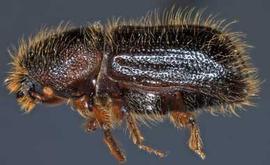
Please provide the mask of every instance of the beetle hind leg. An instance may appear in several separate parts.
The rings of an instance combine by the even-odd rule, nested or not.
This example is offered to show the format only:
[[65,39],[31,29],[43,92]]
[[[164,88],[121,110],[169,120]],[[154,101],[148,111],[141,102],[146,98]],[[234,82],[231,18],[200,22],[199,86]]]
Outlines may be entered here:
[[161,158],[165,157],[166,155],[165,153],[159,150],[154,149],[151,147],[143,144],[144,139],[139,129],[135,120],[131,114],[128,114],[127,117],[127,126],[131,136],[133,143],[138,146],[138,148],[143,150],[149,153],[152,153]]
[[203,150],[203,145],[198,124],[196,122],[192,113],[187,112],[183,112],[175,111],[177,112],[172,112],[170,115],[170,119],[175,126],[178,127],[185,127],[189,128],[190,132],[190,135],[188,143],[190,149],[200,156],[204,160],[206,156]]
[[203,150],[203,145],[202,140],[200,134],[199,128],[197,124],[195,123],[193,124],[191,124],[191,129],[190,127],[191,134],[189,140],[189,148],[199,155],[202,159],[205,159],[206,155]]

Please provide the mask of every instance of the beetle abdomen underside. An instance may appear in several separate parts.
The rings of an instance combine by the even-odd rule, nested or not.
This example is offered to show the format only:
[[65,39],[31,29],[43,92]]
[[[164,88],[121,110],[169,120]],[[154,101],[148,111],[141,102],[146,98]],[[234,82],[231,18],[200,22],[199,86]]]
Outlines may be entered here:
[[152,93],[142,92],[131,90],[127,90],[123,93],[125,93],[124,98],[124,108],[126,108],[126,110],[137,113],[154,114],[162,114],[164,110],[162,108],[162,100],[163,100],[161,96]]

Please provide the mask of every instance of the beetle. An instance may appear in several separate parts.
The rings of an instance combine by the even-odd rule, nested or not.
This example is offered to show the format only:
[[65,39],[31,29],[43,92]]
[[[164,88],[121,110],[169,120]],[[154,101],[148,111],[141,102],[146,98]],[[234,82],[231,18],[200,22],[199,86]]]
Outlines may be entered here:
[[98,23],[78,28],[67,25],[52,29],[44,29],[27,41],[22,40],[19,45],[19,49],[12,52],[12,67],[8,77],[5,82],[10,92],[16,94],[17,101],[26,112],[30,112],[38,103],[55,104],[67,103],[76,109],[85,120],[85,129],[91,132],[98,128],[104,131],[104,141],[111,153],[120,163],[127,159],[114,139],[111,130],[126,121],[133,143],[143,150],[161,157],[167,155],[162,151],[144,144],[144,138],[138,127],[138,123],[144,123],[156,121],[162,121],[167,118],[177,127],[184,127],[190,129],[189,147],[204,160],[205,156],[199,128],[196,118],[197,114],[203,111],[212,113],[235,114],[235,110],[244,106],[252,105],[252,98],[257,95],[259,88],[259,82],[255,68],[251,64],[247,50],[248,46],[240,33],[232,32],[228,29],[229,25],[210,16],[203,18],[202,13],[187,9],[166,11],[162,16],[153,12],[142,19],[129,21],[119,20],[113,20],[105,25]]

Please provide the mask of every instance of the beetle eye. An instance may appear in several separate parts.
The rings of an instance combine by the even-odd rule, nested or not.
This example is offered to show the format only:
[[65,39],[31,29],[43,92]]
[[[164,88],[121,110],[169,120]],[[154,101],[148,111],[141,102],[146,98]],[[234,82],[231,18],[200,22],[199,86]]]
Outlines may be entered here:
[[42,86],[37,82],[33,80],[28,77],[26,77],[22,79],[21,84],[21,88],[16,94],[16,98],[19,99],[25,96],[27,96],[31,98],[33,100],[37,100],[35,99],[39,100],[40,99],[39,95],[41,94],[42,90]]
[[19,99],[23,97],[24,96],[25,96],[24,92],[20,91],[19,90],[16,94],[16,98]]

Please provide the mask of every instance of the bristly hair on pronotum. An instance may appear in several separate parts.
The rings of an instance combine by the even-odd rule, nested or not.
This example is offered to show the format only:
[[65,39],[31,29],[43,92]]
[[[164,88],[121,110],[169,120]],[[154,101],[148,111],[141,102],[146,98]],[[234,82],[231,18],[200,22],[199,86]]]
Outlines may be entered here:
[[[181,47],[187,50],[195,50],[199,52],[204,52],[219,63],[223,65],[231,72],[228,77],[224,77],[225,80],[221,83],[216,82],[216,86],[206,86],[209,84],[201,84],[200,93],[189,94],[182,91],[184,96],[184,102],[188,110],[193,111],[197,109],[202,109],[213,114],[221,113],[222,114],[237,114],[234,110],[240,109],[244,106],[248,106],[253,105],[252,100],[257,94],[259,90],[259,82],[256,69],[251,65],[248,50],[249,46],[244,39],[245,35],[240,32],[231,32],[229,26],[237,21],[228,22],[225,20],[219,20],[214,16],[204,17],[204,10],[198,11],[193,8],[177,9],[173,8],[166,11],[160,15],[158,11],[150,12],[145,16],[140,19],[130,20],[112,19],[107,26],[107,31],[108,49],[115,54],[121,53],[124,50],[129,50],[134,53],[139,51],[159,49],[163,48],[168,49],[176,47]],[[226,90],[221,90],[224,86],[228,86]],[[208,96],[216,96],[212,98]]]
[[[38,64],[32,64],[36,67],[43,67],[37,65],[44,65],[49,62],[48,60],[52,61],[56,58],[54,54],[50,54],[47,58],[42,56],[42,54],[59,49],[60,46],[63,46],[60,44],[64,44],[68,36],[64,34],[76,29],[69,23],[61,23],[56,27],[50,28],[44,27],[36,34],[28,38],[27,40],[23,38],[19,41],[19,49],[14,48],[8,51],[12,59],[11,65],[12,67],[7,78],[5,82],[10,93],[17,93],[17,100],[21,106],[22,110],[26,112],[30,112],[35,106],[39,102],[30,96],[26,93],[23,92],[28,90],[24,88],[30,88],[27,84],[32,77],[29,73],[30,67],[29,62],[32,63],[31,60],[40,58],[39,59],[44,61]],[[98,22],[91,25],[91,26],[80,29],[81,33],[85,36],[85,40],[87,39],[92,40],[96,40],[95,36],[87,33],[95,33],[95,30],[99,31],[101,27]],[[91,41],[92,44],[91,47],[95,48],[97,43]]]
[[[29,52],[29,49],[33,46],[41,45],[45,39],[49,37],[66,31],[72,28],[71,27],[68,23],[66,24],[62,24],[62,23],[56,28],[43,28],[35,35],[31,37],[27,40],[23,38],[19,41],[19,45],[18,49],[14,48],[8,51],[12,59],[11,66],[12,64],[12,68],[7,79],[6,78],[5,82],[7,85],[8,90],[12,93],[16,93],[16,94],[20,91],[24,91],[24,87],[23,82],[27,81],[28,74],[28,70],[23,63],[26,57]],[[26,94],[22,97],[18,97],[17,95],[17,100],[25,112],[29,112],[34,108],[36,104],[35,100]]]
[[17,100],[21,106],[22,110],[26,112],[30,112],[35,106],[39,101],[30,96],[27,92],[31,83],[36,82],[35,86],[42,84],[40,79],[38,80],[33,77],[33,73],[29,74],[31,69],[40,68],[46,69],[46,66],[52,61],[59,61],[60,59],[59,55],[56,54],[66,47],[67,43],[65,42],[71,42],[72,38],[72,32],[75,31],[81,34],[84,42],[93,50],[99,47],[103,42],[100,43],[95,41],[100,41],[101,37],[97,37],[96,33],[100,33],[102,26],[97,22],[85,27],[77,28],[73,27],[70,23],[61,23],[55,28],[49,28],[45,27],[41,29],[38,33],[26,40],[23,38],[19,41],[19,45],[18,49],[13,48],[13,49],[8,51],[12,59],[11,66],[11,70],[5,82],[9,91],[13,93],[17,94]]

